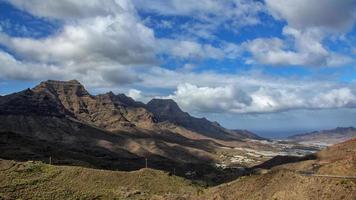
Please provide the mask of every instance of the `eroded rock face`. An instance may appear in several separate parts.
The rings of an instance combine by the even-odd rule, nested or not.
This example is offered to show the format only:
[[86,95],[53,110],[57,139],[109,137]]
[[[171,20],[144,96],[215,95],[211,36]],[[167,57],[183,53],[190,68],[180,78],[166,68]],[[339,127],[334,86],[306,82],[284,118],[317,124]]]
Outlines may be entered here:
[[200,133],[208,137],[226,140],[233,139],[252,138],[256,137],[252,134],[249,135],[239,131],[234,131],[226,129],[216,122],[212,122],[204,118],[197,118],[192,116],[188,113],[181,110],[177,104],[177,103],[170,99],[154,99],[147,103],[147,109],[154,114],[154,115],[159,122],[167,121],[176,124],[185,128],[192,131]]
[[26,115],[24,116],[32,115],[53,116],[60,117],[64,117],[66,113],[66,109],[61,103],[56,100],[54,96],[49,93],[45,92],[35,92],[29,89],[23,91],[6,96],[0,97],[0,115]]
[[50,80],[41,83],[32,89],[28,89],[24,91],[6,96],[0,98],[0,114],[11,115],[24,115],[67,116],[71,116],[83,122],[97,126],[111,131],[113,130],[137,126],[150,126],[154,121],[153,115],[145,109],[144,103],[134,101],[133,99],[122,94],[116,95],[111,92],[110,93],[94,96],[89,93],[77,80],[65,81],[54,81]]
[[69,116],[82,122],[102,128],[109,131],[123,130],[127,131],[136,131],[135,128],[148,129],[155,129],[158,122],[163,122],[180,126],[197,133],[211,138],[228,140],[231,139],[254,138],[254,134],[247,134],[241,131],[232,131],[224,128],[216,122],[212,122],[204,118],[196,118],[181,110],[175,101],[168,99],[153,99],[146,105],[122,94],[115,95],[111,92],[105,94],[95,95],[91,95],[77,80],[65,81],[58,81],[48,80],[41,83],[32,89],[28,89],[24,91],[1,97],[0,98],[0,114],[5,115],[28,115],[51,116],[58,116],[62,117]]
[[60,81],[47,81],[34,88],[34,91],[48,91],[56,97],[62,103],[65,108],[75,115],[78,119],[87,123],[93,124],[99,127],[109,130],[121,129],[123,127],[129,127],[145,125],[153,123],[153,115],[146,110],[143,103],[137,102],[123,94],[116,95],[111,92],[105,94],[94,96],[90,95],[88,91],[77,81],[73,80],[73,81],[64,82]]

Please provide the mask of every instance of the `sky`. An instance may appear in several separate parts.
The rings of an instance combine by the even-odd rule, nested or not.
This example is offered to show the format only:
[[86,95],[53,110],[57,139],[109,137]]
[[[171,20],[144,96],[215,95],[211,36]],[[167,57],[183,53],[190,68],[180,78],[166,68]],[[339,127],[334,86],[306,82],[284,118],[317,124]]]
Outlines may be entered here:
[[50,79],[61,80],[77,79],[93,94],[109,92],[124,93],[136,100],[146,102],[153,98],[170,98],[175,100],[182,109],[198,117],[205,117],[229,128],[251,130],[263,136],[272,137],[281,137],[306,131],[334,128],[340,126],[356,126],[356,0],[192,0],[88,0],[84,1],[70,0],[0,0],[0,96],[35,86],[41,81]]

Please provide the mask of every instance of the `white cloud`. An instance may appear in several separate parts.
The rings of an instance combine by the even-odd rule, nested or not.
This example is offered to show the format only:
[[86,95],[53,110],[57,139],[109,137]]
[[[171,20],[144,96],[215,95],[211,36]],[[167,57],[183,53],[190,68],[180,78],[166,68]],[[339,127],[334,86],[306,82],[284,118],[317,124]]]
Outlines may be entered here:
[[55,66],[48,65],[42,64],[28,63],[24,63],[15,59],[13,56],[5,52],[0,51],[0,64],[1,62],[0,69],[1,73],[0,74],[0,78],[7,79],[22,80],[26,80],[41,79],[44,77],[51,77],[55,78],[56,77],[58,78],[63,76],[63,71],[59,68]]
[[342,107],[355,107],[356,105],[356,97],[355,90],[353,91],[349,88],[345,88],[334,89],[319,95],[315,97],[311,100],[311,104],[318,105],[318,108]]
[[246,94],[243,91],[239,90],[233,86],[219,87],[212,88],[210,87],[199,87],[195,85],[189,84],[181,84],[177,86],[177,91],[172,95],[168,98],[172,98],[178,101],[178,102],[183,108],[192,107],[196,109],[201,112],[217,112],[226,111],[232,108],[237,109],[241,109],[247,105],[251,103],[251,98]]
[[353,27],[356,20],[356,1],[322,0],[309,1],[307,0],[266,0],[266,6],[270,13],[278,20],[285,20],[287,23],[283,30],[283,35],[288,39],[284,40],[277,38],[259,38],[249,42],[243,43],[252,54],[252,61],[263,64],[280,65],[325,66],[338,66],[355,61],[351,58],[328,50],[323,43],[326,38],[333,36],[341,36],[349,31]]
[[162,98],[171,98],[177,101],[180,106],[186,111],[193,113],[214,113],[218,112],[225,113],[269,113],[299,109],[322,109],[335,108],[356,107],[356,88],[354,84],[344,84],[336,82],[333,80],[320,80],[276,77],[263,75],[257,72],[244,74],[221,74],[210,72],[174,71],[155,67],[143,72],[140,77],[142,81],[139,85],[149,88],[163,89],[173,91]]
[[137,101],[141,100],[143,98],[142,93],[140,90],[134,89],[130,89],[127,94],[127,95]]
[[220,112],[229,113],[269,113],[299,109],[322,109],[333,108],[356,107],[356,92],[355,88],[351,88],[335,85],[331,87],[324,86],[318,82],[319,90],[316,90],[315,83],[305,83],[303,88],[290,88],[280,85],[277,87],[273,87],[261,85],[254,89],[250,86],[246,86],[231,85],[216,87],[201,87],[191,84],[180,84],[177,88],[173,95],[168,96],[168,98],[172,98],[177,101],[179,105],[183,107],[183,109],[193,112],[204,113],[216,113]]
[[325,36],[323,32],[319,29],[312,28],[302,31],[287,26],[283,30],[283,34],[290,39],[285,41],[278,38],[259,38],[248,42],[244,42],[241,46],[252,54],[252,60],[248,61],[253,63],[254,62],[263,64],[280,65],[289,65],[312,66],[340,66],[344,64],[352,62],[352,58],[338,54],[327,49],[323,46],[322,41]]
[[214,39],[214,34],[219,28],[223,27],[234,32],[239,32],[240,27],[261,24],[259,14],[266,11],[262,2],[258,1],[242,0],[202,0],[198,1],[192,0],[133,0],[138,10],[154,13],[166,16],[178,16],[189,17],[189,20],[175,28],[180,28],[182,33],[191,36],[208,39]]
[[136,7],[141,10],[158,13],[162,15],[187,16],[195,18],[204,21],[208,21],[214,19],[223,22],[230,20],[237,25],[248,25],[260,23],[259,19],[258,14],[264,10],[263,4],[259,1],[237,0],[203,0],[199,1],[189,0],[153,0],[149,1],[145,0],[134,0]]
[[186,60],[195,60],[214,59],[218,60],[225,59],[235,59],[241,57],[241,53],[243,52],[243,48],[239,45],[232,43],[225,42],[221,44],[216,46],[209,44],[205,43],[201,43],[193,40],[173,39],[158,39],[157,42],[158,42],[157,53],[170,56],[174,58]]
[[275,18],[282,19],[287,21],[289,26],[296,29],[303,30],[311,28],[320,28],[325,29],[331,31],[339,32],[343,32],[347,31],[352,28],[356,19],[356,2],[352,0],[315,0],[311,1],[307,0],[266,0],[266,4],[268,8]]
[[4,45],[13,50],[20,56],[26,59],[44,62],[54,62],[58,63],[67,62],[83,62],[97,60],[109,60],[118,62],[122,64],[141,64],[152,63],[154,60],[154,43],[155,41],[153,31],[143,25],[131,13],[125,12],[115,14],[117,16],[95,16],[92,18],[78,21],[74,24],[70,23],[64,26],[62,31],[56,35],[44,39],[22,38],[13,38],[2,34],[0,38],[0,42]]
[[134,13],[135,11],[134,7],[130,0],[105,0],[107,1],[93,0],[80,1],[74,0],[63,0],[59,1],[55,0],[46,0],[45,2],[41,0],[5,0],[21,9],[30,13],[35,16],[45,17],[49,18],[69,20],[76,20],[80,18],[90,18],[94,16],[115,16],[117,13],[126,12]]
[[45,38],[13,37],[0,32],[0,44],[4,46],[11,51],[13,55],[0,51],[3,62],[7,67],[3,66],[2,77],[12,79],[46,79],[50,78],[63,79],[70,79],[75,78],[81,80],[84,84],[106,86],[114,84],[122,84],[141,81],[134,72],[136,66],[148,66],[156,63],[155,47],[156,43],[153,30],[147,27],[141,22],[131,1],[125,0],[112,0],[103,2],[98,0],[84,1],[45,1],[33,0],[27,1],[15,0],[10,3],[36,16],[59,20],[63,23],[63,27],[56,33]]
[[160,47],[158,52],[162,54],[165,54],[176,58],[185,59],[216,59],[220,59],[224,58],[224,53],[222,49],[213,46],[209,44],[202,44],[194,41],[186,40],[164,39],[160,39],[159,41]]
[[[107,63],[100,63],[101,67],[97,68],[99,62],[83,63],[79,63],[74,65],[70,64],[62,65],[61,66],[35,62],[23,62],[16,59],[11,55],[0,50],[0,79],[23,80],[37,80],[54,79],[63,80],[78,79],[84,84],[89,87],[112,87],[118,84],[127,84],[141,81],[137,73],[130,68],[114,63],[113,64]],[[81,71],[77,69],[85,69],[85,71]]]

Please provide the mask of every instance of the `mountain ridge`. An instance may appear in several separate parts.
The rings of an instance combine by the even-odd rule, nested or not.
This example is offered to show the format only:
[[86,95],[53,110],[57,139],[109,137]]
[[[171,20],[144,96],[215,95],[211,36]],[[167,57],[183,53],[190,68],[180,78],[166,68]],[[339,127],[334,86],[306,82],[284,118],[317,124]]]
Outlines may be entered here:
[[287,137],[288,140],[297,141],[295,142],[312,143],[324,143],[325,145],[329,145],[339,143],[354,138],[356,138],[356,128],[354,127],[338,127],[334,129],[316,131],[299,134],[294,135]]
[[[16,114],[16,107],[25,102],[30,105],[31,110],[25,109],[26,105],[24,105],[18,110],[19,114],[37,114],[42,115],[47,111],[51,111],[48,115],[56,114],[58,116],[68,115],[81,121],[110,131],[125,130],[129,127],[134,127],[149,128],[160,122],[169,122],[180,126],[208,137],[225,140],[250,138],[253,139],[263,139],[250,131],[248,135],[244,130],[230,130],[223,127],[218,122],[212,122],[204,118],[197,118],[182,110],[174,100],[170,99],[153,99],[146,104],[137,101],[123,94],[115,94],[111,92],[95,95],[91,95],[78,80],[62,81],[49,80],[42,82],[33,88],[1,97],[0,113],[7,114]],[[10,97],[11,100],[5,102]],[[13,99],[18,99],[18,101],[13,101]]]
[[[176,167],[176,173],[182,176],[187,170],[204,169],[198,176],[213,172],[217,169],[211,165],[219,160],[215,152],[228,142],[237,145],[251,145],[243,139],[249,138],[238,134],[234,135],[218,125],[205,119],[192,118],[187,112],[183,116],[183,120],[201,122],[218,129],[223,136],[210,135],[198,129],[191,129],[188,124],[179,124],[169,121],[165,121],[149,111],[146,105],[122,94],[115,95],[111,92],[92,96],[78,81],[49,81],[42,82],[34,88],[0,97],[0,134],[2,138],[0,148],[0,157],[24,161],[28,159],[46,161],[51,155],[55,163],[88,166],[96,168],[128,170],[139,169],[143,167],[145,158],[148,158],[152,168],[169,171]],[[184,113],[172,99],[170,104],[175,104],[175,111]]]

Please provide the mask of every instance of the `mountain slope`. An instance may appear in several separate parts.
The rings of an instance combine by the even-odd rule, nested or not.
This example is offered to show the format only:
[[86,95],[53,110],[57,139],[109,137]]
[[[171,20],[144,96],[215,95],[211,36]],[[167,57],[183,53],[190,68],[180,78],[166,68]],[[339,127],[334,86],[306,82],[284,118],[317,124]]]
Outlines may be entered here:
[[0,198],[9,199],[29,198],[34,199],[75,199],[79,198],[88,199],[172,199],[231,200],[247,199],[256,200],[282,200],[286,199],[295,200],[321,199],[330,200],[337,199],[354,200],[356,196],[356,187],[355,180],[336,177],[324,177],[320,175],[356,176],[356,140],[354,139],[328,148],[315,154],[315,159],[279,165],[264,173],[241,177],[234,181],[214,187],[205,189],[196,183],[163,172],[150,169],[142,169],[138,171],[125,172],[98,170],[78,167],[46,165],[40,162],[16,162],[8,160],[0,160]]
[[[198,178],[218,171],[213,164],[220,161],[219,153],[223,146],[235,146],[256,147],[255,142],[250,142],[245,138],[256,138],[253,134],[246,131],[231,131],[205,119],[194,118],[182,111],[174,101],[169,100],[168,108],[164,105],[167,100],[160,100],[163,104],[156,104],[150,103],[146,105],[122,94],[116,95],[111,92],[105,94],[91,95],[77,80],[67,81],[54,81],[50,80],[42,82],[32,89],[28,89],[20,92],[0,97],[0,158],[12,159],[24,161],[29,160],[36,160],[47,161],[51,156],[54,164],[78,165],[106,169],[134,170],[142,168],[145,164],[145,158],[148,158],[150,167],[169,171],[176,169],[177,174],[183,176],[189,171],[200,171],[194,178]],[[160,110],[164,112],[155,112]]]
[[142,107],[142,105],[127,97],[123,97],[123,95],[114,95],[113,93],[109,93],[95,96],[90,95],[77,80],[67,81],[68,82],[60,81],[46,81],[41,83],[33,89],[34,92],[41,93],[47,93],[63,105],[67,111],[71,113],[79,120],[111,131],[114,130],[121,130],[126,127],[153,124],[153,116]]
[[[233,200],[246,199],[257,200],[264,199],[269,200],[284,199],[297,200],[320,199],[343,199],[352,200],[356,198],[356,188],[355,179],[350,179],[340,178],[337,176],[345,176],[356,177],[356,139],[332,146],[315,154],[315,160],[298,161],[276,166],[271,169],[266,171],[261,174],[256,174],[249,176],[242,177],[232,182],[208,189],[206,193],[200,197],[196,197],[196,199]],[[332,176],[326,177],[322,175]]]
[[0,199],[173,199],[190,195],[195,194],[202,190],[202,187],[182,178],[170,175],[161,171],[149,169],[142,169],[138,171],[128,172],[123,172],[99,170],[90,169],[78,167],[60,166],[47,165],[40,162],[17,162],[0,159]]
[[226,140],[238,140],[248,138],[255,139],[259,139],[261,138],[254,134],[253,133],[247,134],[243,131],[238,130],[234,130],[234,131],[226,129],[221,126],[216,122],[212,122],[204,118],[199,118],[193,117],[188,113],[181,110],[177,104],[177,103],[170,99],[153,99],[147,103],[147,109],[152,113],[153,113],[156,118],[159,122],[167,121],[176,124],[194,132],[200,133],[205,136],[217,139]]
[[168,130],[160,130],[155,124],[153,115],[144,108],[142,103],[138,103],[127,97],[110,93],[96,96],[91,95],[76,81],[46,81],[32,89],[0,97],[0,135],[1,139],[0,154],[1,158],[24,160],[47,160],[51,155],[55,163],[61,163],[113,169],[129,170],[143,168],[145,157],[149,158],[151,168],[171,170],[176,166],[177,173],[184,174],[188,165],[196,165],[214,160],[213,152],[216,146],[208,142],[200,141],[196,142]]
[[318,143],[326,145],[330,145],[338,143],[354,138],[356,138],[356,128],[352,127],[348,127],[344,128],[342,127],[338,127],[338,128],[330,130],[316,131],[308,133],[300,134],[291,136],[286,139],[290,140],[305,143]]

